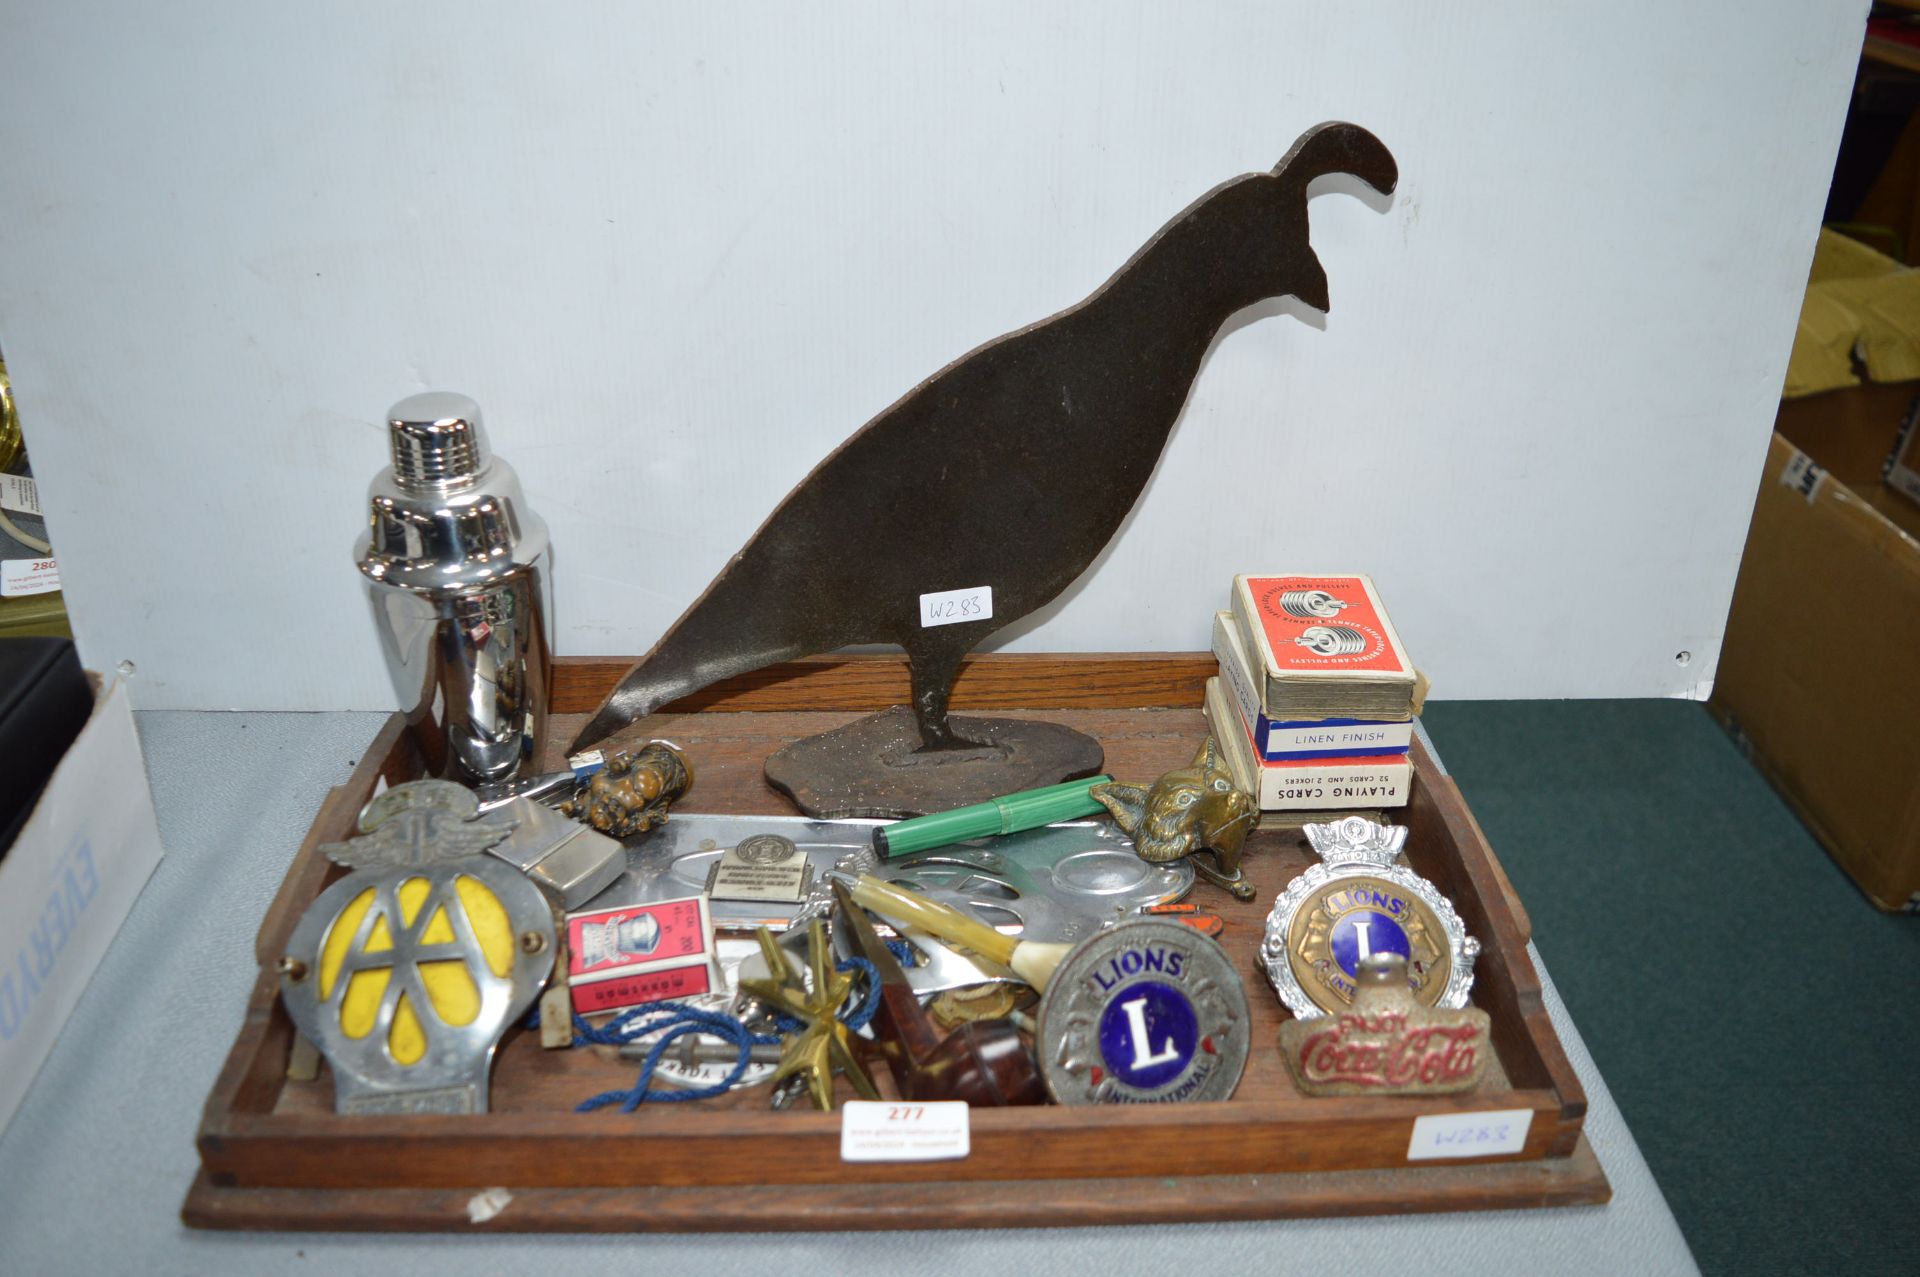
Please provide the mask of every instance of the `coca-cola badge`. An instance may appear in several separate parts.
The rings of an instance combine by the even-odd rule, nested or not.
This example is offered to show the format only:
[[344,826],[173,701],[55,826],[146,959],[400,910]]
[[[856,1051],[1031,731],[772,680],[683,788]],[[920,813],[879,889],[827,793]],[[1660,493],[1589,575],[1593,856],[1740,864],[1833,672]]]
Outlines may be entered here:
[[1455,1009],[1467,1005],[1479,943],[1469,935],[1450,902],[1428,881],[1397,862],[1408,830],[1351,817],[1334,823],[1304,825],[1305,834],[1322,861],[1295,878],[1277,899],[1266,921],[1262,959],[1275,990],[1294,1015],[1305,1020],[1352,1006],[1361,963],[1374,953],[1395,953],[1405,960],[1412,996],[1422,1006]]
[[1381,952],[1361,961],[1353,1006],[1334,1015],[1287,1021],[1279,1028],[1282,1053],[1301,1090],[1308,1095],[1400,1095],[1453,1093],[1473,1089],[1483,1077],[1491,1051],[1488,1013],[1476,1008],[1437,1010],[1420,1005],[1413,996],[1403,956]]

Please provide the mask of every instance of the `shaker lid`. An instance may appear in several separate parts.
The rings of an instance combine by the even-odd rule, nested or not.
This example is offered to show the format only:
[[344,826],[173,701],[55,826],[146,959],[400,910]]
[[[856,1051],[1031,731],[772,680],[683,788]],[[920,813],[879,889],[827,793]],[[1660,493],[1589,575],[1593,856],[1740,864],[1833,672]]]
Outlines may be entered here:
[[388,414],[392,465],[376,474],[369,486],[370,516],[355,551],[360,570],[372,581],[405,589],[445,594],[488,588],[547,552],[548,533],[544,522],[526,504],[517,475],[507,462],[490,456],[477,403],[467,396],[448,392],[431,392],[411,396],[393,405]]
[[479,405],[470,397],[455,392],[431,391],[410,396],[393,405],[388,414],[393,477],[402,490],[417,491],[462,486],[486,468],[490,458]]

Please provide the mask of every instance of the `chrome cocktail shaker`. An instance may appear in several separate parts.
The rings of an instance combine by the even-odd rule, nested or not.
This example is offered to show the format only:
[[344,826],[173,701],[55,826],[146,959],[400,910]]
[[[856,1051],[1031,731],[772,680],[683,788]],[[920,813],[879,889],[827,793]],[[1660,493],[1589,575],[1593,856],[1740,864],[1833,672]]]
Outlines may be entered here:
[[550,557],[547,527],[527,505],[513,468],[490,455],[478,405],[465,395],[432,391],[403,399],[388,412],[392,464],[370,483],[370,524],[355,548],[359,568],[367,579],[375,622],[392,676],[432,772],[470,785],[508,781],[530,766],[544,729],[548,705],[551,641]]

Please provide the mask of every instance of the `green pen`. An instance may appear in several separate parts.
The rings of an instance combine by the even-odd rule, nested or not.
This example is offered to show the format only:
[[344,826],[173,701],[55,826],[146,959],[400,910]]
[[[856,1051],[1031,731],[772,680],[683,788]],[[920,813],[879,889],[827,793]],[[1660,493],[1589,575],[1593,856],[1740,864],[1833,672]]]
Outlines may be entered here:
[[873,847],[883,859],[892,859],[977,837],[1013,833],[1101,812],[1106,809],[1089,795],[1091,787],[1111,782],[1111,777],[1102,775],[989,799],[984,802],[900,821],[873,829]]

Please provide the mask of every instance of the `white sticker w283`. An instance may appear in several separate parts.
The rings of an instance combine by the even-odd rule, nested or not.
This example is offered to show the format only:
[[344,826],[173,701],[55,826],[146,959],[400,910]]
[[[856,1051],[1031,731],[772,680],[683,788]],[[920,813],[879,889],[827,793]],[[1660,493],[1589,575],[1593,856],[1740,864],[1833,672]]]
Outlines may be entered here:
[[920,617],[923,628],[988,619],[993,615],[992,586],[980,586],[967,589],[923,594],[919,596]]
[[1416,1120],[1407,1156],[1409,1160],[1485,1157],[1517,1153],[1523,1149],[1533,1115],[1531,1109],[1421,1116]]
[[969,1106],[963,1101],[915,1102],[846,1101],[842,1106],[842,1160],[848,1162],[878,1162],[964,1159],[970,1154]]

